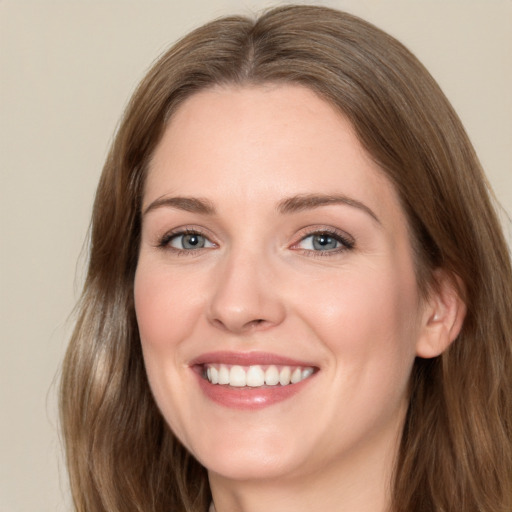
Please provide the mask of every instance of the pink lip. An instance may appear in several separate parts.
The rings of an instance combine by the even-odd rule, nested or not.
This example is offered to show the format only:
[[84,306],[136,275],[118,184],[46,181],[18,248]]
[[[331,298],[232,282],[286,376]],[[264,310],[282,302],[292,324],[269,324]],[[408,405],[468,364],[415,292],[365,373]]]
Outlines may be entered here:
[[192,361],[190,365],[197,377],[199,386],[206,397],[218,404],[232,409],[251,410],[256,410],[287,400],[295,395],[310,384],[316,373],[307,379],[295,384],[284,386],[274,386],[255,388],[239,388],[216,384],[212,384],[204,378],[200,369],[201,365],[217,363],[246,366],[255,365],[278,365],[310,367],[316,367],[309,363],[288,358],[269,353],[255,352],[244,353],[224,352],[212,352],[200,356]]
[[258,365],[272,365],[314,367],[315,365],[308,362],[289,358],[270,353],[260,352],[238,352],[218,351],[203,354],[191,361],[190,366],[207,364],[220,363],[230,365],[239,365],[243,366]]

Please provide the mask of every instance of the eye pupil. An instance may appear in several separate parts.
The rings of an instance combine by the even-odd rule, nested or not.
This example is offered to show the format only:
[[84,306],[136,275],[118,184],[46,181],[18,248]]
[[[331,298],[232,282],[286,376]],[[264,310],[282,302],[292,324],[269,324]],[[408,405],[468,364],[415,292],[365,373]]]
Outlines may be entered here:
[[182,241],[183,248],[188,249],[196,249],[204,247],[205,243],[205,239],[201,235],[195,234],[187,234],[189,235],[184,235]]
[[318,250],[336,249],[337,245],[337,240],[329,235],[324,234],[320,234],[313,237],[313,247]]

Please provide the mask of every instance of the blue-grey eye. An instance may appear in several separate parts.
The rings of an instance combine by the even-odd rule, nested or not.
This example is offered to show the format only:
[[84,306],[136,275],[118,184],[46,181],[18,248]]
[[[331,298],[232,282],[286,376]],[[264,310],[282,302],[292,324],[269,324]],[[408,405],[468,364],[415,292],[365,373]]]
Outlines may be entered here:
[[329,233],[316,233],[308,236],[302,239],[298,245],[298,247],[305,250],[316,251],[330,251],[342,248],[343,247],[348,247],[348,244],[343,242],[340,238],[333,235]]
[[339,246],[339,241],[332,237],[325,234],[320,234],[322,235],[317,235],[313,236],[313,247],[317,250],[326,250],[335,249]]
[[201,249],[207,247],[212,247],[213,245],[207,238],[202,235],[198,233],[182,233],[174,236],[171,240],[169,244],[172,247],[181,250],[194,250]]

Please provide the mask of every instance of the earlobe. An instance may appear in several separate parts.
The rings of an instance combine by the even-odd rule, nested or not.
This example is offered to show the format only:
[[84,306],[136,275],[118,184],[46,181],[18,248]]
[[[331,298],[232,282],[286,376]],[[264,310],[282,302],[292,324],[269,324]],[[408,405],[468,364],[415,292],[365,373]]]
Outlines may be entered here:
[[432,358],[438,356],[447,349],[459,334],[463,324],[466,313],[466,305],[461,296],[461,284],[456,277],[439,268],[434,273],[435,284],[425,304],[422,321],[421,330],[416,349],[417,356],[424,358]]

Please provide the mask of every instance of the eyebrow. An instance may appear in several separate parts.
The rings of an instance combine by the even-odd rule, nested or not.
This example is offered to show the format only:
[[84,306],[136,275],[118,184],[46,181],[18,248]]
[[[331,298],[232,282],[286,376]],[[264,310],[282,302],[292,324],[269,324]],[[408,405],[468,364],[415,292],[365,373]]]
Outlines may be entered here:
[[382,224],[376,214],[366,205],[362,202],[344,195],[305,194],[291,197],[284,200],[279,203],[277,208],[280,213],[287,214],[312,209],[333,204],[341,204],[360,209],[371,217],[379,224]]
[[213,205],[209,200],[201,198],[185,197],[161,197],[149,204],[143,212],[143,216],[149,212],[162,207],[167,207],[200,214],[211,215],[215,214],[215,209]]
[[[340,204],[345,205],[359,209],[366,213],[379,224],[382,224],[376,214],[366,205],[362,202],[344,195],[306,194],[289,197],[279,202],[277,206],[277,211],[282,214],[289,214],[335,204]],[[165,207],[177,209],[189,212],[207,215],[214,215],[216,212],[212,202],[204,198],[184,197],[176,196],[178,197],[162,197],[157,199],[148,205],[143,212],[143,215],[158,208]]]

